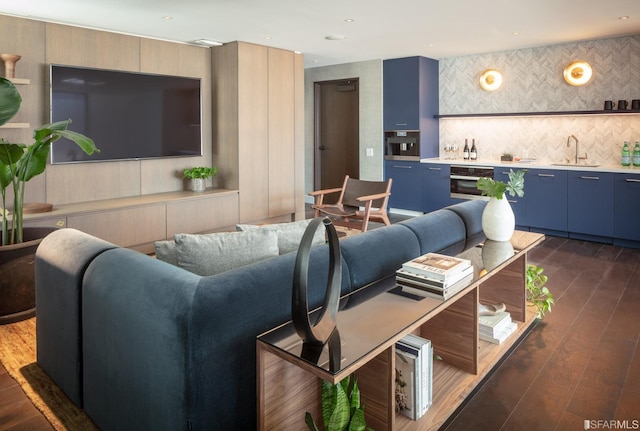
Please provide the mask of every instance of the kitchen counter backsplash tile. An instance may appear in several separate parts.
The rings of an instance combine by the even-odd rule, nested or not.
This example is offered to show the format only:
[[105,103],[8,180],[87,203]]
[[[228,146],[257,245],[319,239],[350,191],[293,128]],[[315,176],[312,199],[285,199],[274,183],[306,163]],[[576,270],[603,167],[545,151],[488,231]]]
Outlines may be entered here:
[[440,121],[440,156],[444,157],[444,145],[457,144],[461,160],[465,138],[476,138],[479,160],[499,160],[502,153],[507,152],[519,158],[534,158],[543,163],[557,163],[575,159],[576,149],[574,140],[567,148],[567,136],[574,135],[579,140],[579,152],[582,157],[586,153],[588,157],[587,162],[608,165],[619,165],[622,146],[625,139],[633,148],[633,143],[640,138],[640,115],[590,115],[584,116],[524,117],[510,117],[444,119]]

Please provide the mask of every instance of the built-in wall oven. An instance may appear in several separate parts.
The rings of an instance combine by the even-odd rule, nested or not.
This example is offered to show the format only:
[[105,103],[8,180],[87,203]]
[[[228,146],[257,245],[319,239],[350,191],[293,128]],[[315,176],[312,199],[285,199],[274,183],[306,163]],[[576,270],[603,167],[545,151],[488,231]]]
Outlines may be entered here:
[[481,196],[481,191],[477,189],[478,180],[483,177],[493,178],[493,173],[494,171],[492,167],[481,166],[451,165],[450,178],[450,189],[452,198],[465,199],[489,199],[485,196]]

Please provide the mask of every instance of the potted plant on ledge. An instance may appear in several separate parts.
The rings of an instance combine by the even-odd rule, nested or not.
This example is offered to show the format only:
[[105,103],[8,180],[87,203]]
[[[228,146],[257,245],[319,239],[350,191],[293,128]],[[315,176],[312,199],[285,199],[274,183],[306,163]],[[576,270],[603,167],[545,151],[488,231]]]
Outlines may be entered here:
[[[51,144],[63,136],[76,144],[86,153],[90,155],[98,150],[91,139],[79,133],[67,130],[71,119],[42,126],[34,131],[34,142],[30,145],[10,143],[0,138],[0,181],[2,240],[0,248],[0,323],[7,323],[30,317],[35,313],[35,298],[33,256],[38,245],[44,236],[54,229],[46,228],[23,228],[25,186],[28,181],[45,171]],[[22,100],[20,95],[12,82],[4,78],[0,78],[0,127],[12,119],[19,110]],[[13,195],[13,204],[10,217],[7,205],[7,193],[10,188]]]
[[205,191],[206,187],[206,179],[210,178],[218,174],[218,167],[209,168],[211,167],[192,167],[194,168],[183,169],[183,177],[190,179],[191,186],[190,187],[192,191],[197,192],[201,192]]
[[512,196],[524,197],[524,175],[526,170],[513,171],[511,168],[509,174],[509,179],[507,183],[491,178],[479,178],[477,188],[481,191],[483,196],[489,196],[490,199],[483,212],[482,219],[482,227],[486,237],[491,240],[496,241],[506,241],[510,239],[515,229],[515,216],[507,199],[503,199],[506,191]]

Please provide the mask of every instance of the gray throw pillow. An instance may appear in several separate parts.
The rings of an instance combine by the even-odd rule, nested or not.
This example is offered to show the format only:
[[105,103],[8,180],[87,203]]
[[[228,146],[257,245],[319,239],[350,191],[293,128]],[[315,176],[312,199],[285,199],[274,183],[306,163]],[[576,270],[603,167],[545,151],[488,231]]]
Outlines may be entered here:
[[175,240],[163,240],[161,241],[156,241],[154,244],[156,258],[171,264],[175,266],[178,266],[176,253],[175,248]]
[[[308,219],[299,221],[286,223],[281,223],[262,225],[239,224],[235,226],[238,231],[247,231],[259,229],[277,232],[278,242],[279,254],[284,254],[293,251],[297,251],[303,235],[311,219]],[[312,245],[325,244],[325,228],[318,228],[315,232],[312,243]]]
[[217,274],[278,255],[278,246],[276,232],[257,230],[245,232],[226,232],[200,235],[184,234],[178,234],[174,236],[177,265],[182,268],[196,274],[204,276]]

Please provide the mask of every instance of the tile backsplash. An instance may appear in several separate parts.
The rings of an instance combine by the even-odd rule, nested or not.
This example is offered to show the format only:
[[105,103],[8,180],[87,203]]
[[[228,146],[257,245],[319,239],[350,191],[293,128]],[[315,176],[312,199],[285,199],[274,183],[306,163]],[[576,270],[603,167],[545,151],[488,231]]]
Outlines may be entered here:
[[[605,100],[624,100],[640,99],[640,35],[629,36],[542,47],[451,58],[440,60],[440,114],[455,114],[602,110]],[[457,144],[461,152],[465,138],[475,138],[480,159],[497,160],[504,151],[519,157],[532,157],[544,162],[559,162],[576,157],[574,141],[567,149],[567,137],[572,134],[578,138],[581,155],[587,154],[589,163],[618,164],[623,141],[627,139],[631,144],[640,139],[640,114],[592,115],[468,118],[444,119],[440,121],[440,155],[444,155],[443,147],[448,144]],[[564,82],[562,71],[567,64],[578,59],[587,61],[593,68],[593,78],[586,86],[572,87]],[[479,75],[487,68],[498,68],[504,75],[503,87],[494,92],[486,92],[479,87]]]

